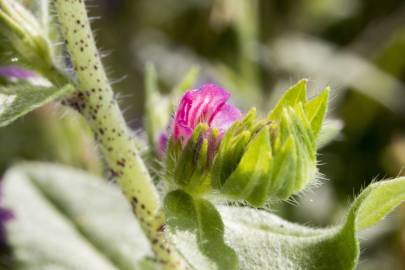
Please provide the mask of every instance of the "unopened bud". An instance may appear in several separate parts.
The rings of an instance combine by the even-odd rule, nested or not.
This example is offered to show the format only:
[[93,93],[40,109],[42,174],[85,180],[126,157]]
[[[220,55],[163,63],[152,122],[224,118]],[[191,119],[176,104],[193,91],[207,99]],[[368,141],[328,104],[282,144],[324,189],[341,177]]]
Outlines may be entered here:
[[[170,138],[166,154],[167,171],[173,173],[167,178],[171,179],[175,189],[182,189],[192,194],[204,194],[211,191],[230,200],[240,201],[246,201],[254,206],[263,206],[269,199],[285,199],[302,190],[317,176],[317,162],[316,158],[317,146],[316,142],[325,116],[329,89],[325,89],[320,95],[307,101],[306,81],[304,79],[289,89],[266,119],[257,119],[255,108],[251,109],[242,119],[238,110],[234,107],[225,103],[230,96],[212,88],[208,91],[186,93],[181,102],[172,126],[173,133]],[[217,125],[226,122],[226,125]]]
[[268,199],[285,199],[302,190],[310,181],[316,177],[317,169],[316,153],[317,149],[316,140],[322,124],[326,110],[328,94],[328,89],[324,90],[318,97],[308,101],[306,97],[306,81],[302,81],[288,90],[266,120],[257,120],[255,110],[251,110],[244,119],[235,123],[224,136],[215,157],[211,171],[212,186],[222,194],[233,200],[244,200],[255,206],[262,206]]
[[0,0],[0,25],[2,26],[5,37],[9,40],[13,48],[19,55],[24,62],[33,67],[40,69],[51,66],[52,64],[51,48],[46,35],[42,31],[39,23],[36,19],[19,1],[9,0]]

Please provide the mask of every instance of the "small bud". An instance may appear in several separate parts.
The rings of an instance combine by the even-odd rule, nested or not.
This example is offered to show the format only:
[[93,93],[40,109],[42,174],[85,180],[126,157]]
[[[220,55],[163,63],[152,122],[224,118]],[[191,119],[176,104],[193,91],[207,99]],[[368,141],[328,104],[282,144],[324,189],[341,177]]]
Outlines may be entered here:
[[328,93],[328,89],[324,90],[318,97],[308,101],[306,97],[306,81],[302,81],[288,90],[274,109],[269,115],[267,120],[257,120],[255,109],[251,110],[241,121],[237,121],[224,136],[216,154],[211,169],[212,186],[222,194],[233,200],[244,200],[255,206],[261,206],[269,199],[285,199],[302,190],[316,175],[317,171],[316,152],[317,148],[316,141],[326,112]]
[[42,31],[40,25],[36,19],[22,4],[17,1],[9,0],[0,0],[0,24],[6,38],[8,38],[15,51],[19,54],[23,61],[32,66],[39,69],[51,66],[52,62],[52,55],[50,46],[46,36]]
[[241,119],[239,110],[225,102],[230,98],[228,93],[213,85],[204,86],[201,90],[192,90],[185,94],[176,113],[172,128],[173,133],[169,140],[169,145],[167,149],[167,170],[173,172],[170,178],[176,187],[193,194],[204,194],[210,191],[235,201],[241,200],[249,202],[252,206],[262,206],[270,199],[285,199],[305,188],[308,183],[316,177],[317,171],[316,153],[317,149],[316,141],[327,109],[328,89],[324,90],[320,95],[307,101],[306,81],[303,80],[289,89],[266,119],[257,119],[255,107],[251,110]]
[[224,134],[229,128],[235,120],[241,117],[240,111],[235,107],[225,102],[230,98],[230,94],[223,89],[213,84],[207,84],[198,89],[187,91],[182,98],[170,128],[172,132],[168,142],[166,157],[167,170],[172,173],[171,177],[176,185],[193,193],[200,193],[210,189],[209,170],[217,148]]

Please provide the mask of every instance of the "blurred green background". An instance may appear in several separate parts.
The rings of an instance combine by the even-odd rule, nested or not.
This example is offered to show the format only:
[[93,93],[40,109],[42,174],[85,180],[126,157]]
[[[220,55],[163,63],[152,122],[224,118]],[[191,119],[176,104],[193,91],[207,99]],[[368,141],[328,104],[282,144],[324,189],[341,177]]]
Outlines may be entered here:
[[[274,211],[290,220],[316,226],[324,226],[340,220],[350,200],[371,181],[405,174],[405,2],[401,0],[135,0],[99,0],[88,2],[98,43],[106,56],[104,60],[110,77],[119,96],[129,124],[135,131],[143,128],[144,96],[144,72],[146,63],[151,62],[156,66],[160,90],[164,93],[173,88],[191,68],[198,67],[200,71],[197,86],[206,81],[216,82],[233,93],[233,102],[245,110],[254,105],[264,114],[287,87],[302,78],[309,78],[312,94],[319,92],[325,85],[330,85],[332,89],[329,117],[342,120],[344,128],[336,140],[319,151],[320,171],[324,176],[320,183],[290,202],[274,205]],[[18,160],[45,160],[59,162],[87,169],[97,174],[103,174],[102,164],[97,157],[97,151],[87,130],[77,115],[52,104],[34,112],[6,128],[0,130],[0,173]],[[363,255],[359,270],[405,269],[405,204],[374,228],[361,235]],[[24,1],[29,5],[35,5],[35,1]]]

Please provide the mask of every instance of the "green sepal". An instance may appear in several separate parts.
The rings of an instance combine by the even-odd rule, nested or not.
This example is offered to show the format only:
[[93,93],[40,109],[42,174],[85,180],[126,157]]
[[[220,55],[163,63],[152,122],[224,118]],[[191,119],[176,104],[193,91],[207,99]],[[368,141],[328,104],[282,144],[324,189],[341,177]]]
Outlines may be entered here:
[[285,183],[283,188],[282,197],[287,197],[303,189],[308,182],[315,176],[316,170],[316,142],[309,122],[306,116],[301,103],[299,103],[293,108],[285,108],[282,119],[282,123],[285,127],[282,131],[290,135],[294,141],[295,149],[295,157],[293,158],[296,162],[295,166],[295,178],[285,179],[289,183]]
[[244,118],[240,122],[236,122],[236,130],[233,132],[237,133],[241,132],[243,130],[249,130],[254,126],[256,119],[257,115],[257,111],[255,107],[254,107],[250,109]]
[[296,150],[296,145],[294,140],[291,135],[285,142],[278,153],[274,156],[273,160],[273,164],[271,172],[271,178],[269,187],[267,191],[269,195],[269,197],[283,199],[287,199],[291,195],[291,191],[297,172],[297,160],[298,158]]
[[[242,120],[235,122],[225,134],[222,139],[214,159],[211,171],[211,179],[212,185],[214,189],[220,189],[225,181],[236,167],[239,161],[243,154],[244,149],[248,143],[251,137],[251,132],[247,129],[253,126],[256,118],[256,109],[252,108],[246,115]],[[246,129],[243,127],[247,127]]]
[[238,269],[238,258],[236,252],[224,242],[224,225],[221,217],[215,206],[205,199],[196,198],[181,190],[176,190],[167,194],[164,200],[164,209],[169,228],[174,234],[177,231],[190,231],[196,238],[199,250],[215,264],[217,270],[234,270]]
[[304,106],[306,115],[307,115],[309,122],[310,120],[312,130],[316,138],[317,138],[322,127],[323,122],[327,111],[327,105],[330,89],[329,87],[326,87],[318,96],[308,101]]
[[[208,168],[210,147],[209,141],[216,140],[217,132],[213,131],[208,135],[208,125],[204,123],[200,123],[194,130],[192,135],[189,139],[184,147],[182,140],[173,140],[175,139],[170,137],[168,147],[166,165],[167,176],[169,183],[173,184],[173,188],[180,188],[195,195],[204,193],[211,188]],[[204,138],[211,135],[211,139]],[[173,173],[169,173],[171,169]]]
[[208,172],[207,168],[208,162],[208,149],[209,145],[208,143],[208,139],[204,139],[199,141],[196,147],[196,154],[197,158],[192,162],[197,162],[194,165],[194,171],[193,171],[189,181],[186,186],[183,186],[184,190],[188,191],[193,194],[202,194],[206,192],[206,191],[210,189],[210,181]]
[[311,125],[306,116],[304,110],[302,106],[299,106],[295,111],[295,113],[291,113],[292,118],[295,129],[294,135],[297,141],[297,153],[298,161],[297,178],[294,184],[294,189],[291,191],[294,193],[301,191],[310,181],[314,179],[317,171],[316,164],[316,153],[317,147],[315,137],[311,129]]
[[[208,129],[207,124],[200,123],[194,130],[192,135],[185,146],[184,149],[180,149],[178,153],[178,159],[174,161],[175,163],[174,168],[175,166],[174,175],[174,181],[178,186],[182,187],[186,187],[189,183],[198,163],[199,151],[198,147],[202,144],[198,141],[202,141],[202,136]],[[170,140],[174,140],[172,137]]]
[[255,205],[260,205],[265,202],[267,194],[264,193],[260,194],[251,194],[255,189],[256,186],[261,184],[265,181],[269,174],[271,165],[271,150],[269,129],[265,127],[251,140],[244,153],[238,165],[231,175],[226,180],[220,191],[234,199],[244,199]]
[[170,182],[174,184],[174,176],[176,168],[177,162],[181,153],[182,149],[182,145],[180,141],[174,140],[173,138],[169,138],[167,147],[166,152],[165,161],[165,165],[166,179],[170,181]]
[[292,107],[301,102],[301,103],[305,103],[307,99],[307,80],[303,79],[293,86],[289,88],[281,98],[275,107],[270,113],[268,116],[269,121],[270,120],[278,120],[281,116],[283,112],[283,108],[287,106],[292,106]]
[[290,108],[290,114],[293,121],[293,126],[296,130],[296,137],[301,140],[301,141],[310,155],[312,161],[313,159],[314,161],[317,148],[316,141],[316,137],[313,132],[311,128],[311,123],[308,119],[303,107],[302,104],[299,104],[293,109]]

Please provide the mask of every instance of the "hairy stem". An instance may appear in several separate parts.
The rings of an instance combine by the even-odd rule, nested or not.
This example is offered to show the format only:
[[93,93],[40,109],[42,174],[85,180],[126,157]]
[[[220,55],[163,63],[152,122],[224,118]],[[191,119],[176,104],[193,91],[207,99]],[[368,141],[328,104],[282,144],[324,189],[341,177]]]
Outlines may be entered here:
[[134,213],[138,218],[144,232],[151,243],[152,248],[159,262],[163,264],[165,269],[189,269],[183,259],[165,238],[164,231],[165,220],[161,212],[160,200],[157,191],[145,166],[137,151],[134,141],[129,132],[104,70],[91,30],[85,6],[83,0],[53,0],[67,48],[76,74],[76,85],[78,90],[74,98],[70,99],[70,104],[76,109],[88,120],[112,173],[116,178],[124,194],[130,202]]

